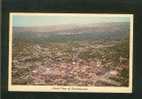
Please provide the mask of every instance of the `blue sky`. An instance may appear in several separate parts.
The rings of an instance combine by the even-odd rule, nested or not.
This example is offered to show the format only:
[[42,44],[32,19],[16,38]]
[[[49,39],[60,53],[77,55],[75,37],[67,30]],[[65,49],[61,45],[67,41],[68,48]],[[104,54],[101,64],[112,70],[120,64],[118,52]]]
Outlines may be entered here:
[[81,15],[79,16],[75,16],[63,15],[65,16],[55,15],[46,16],[44,15],[45,16],[40,15],[42,16],[31,15],[27,16],[29,15],[24,16],[26,15],[23,16],[21,15],[13,15],[12,19],[13,21],[13,26],[22,26],[26,27],[31,26],[44,26],[53,25],[68,24],[89,24],[103,22],[129,22],[130,20],[130,18],[128,17],[108,17],[100,16],[102,17],[98,16],[88,16],[90,15],[86,16]]

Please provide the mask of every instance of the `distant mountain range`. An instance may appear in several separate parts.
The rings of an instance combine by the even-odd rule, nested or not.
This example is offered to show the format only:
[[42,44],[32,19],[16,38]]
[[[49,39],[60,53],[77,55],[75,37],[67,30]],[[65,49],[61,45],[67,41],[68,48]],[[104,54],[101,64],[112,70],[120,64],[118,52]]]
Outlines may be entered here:
[[44,26],[26,27],[13,27],[13,37],[16,39],[48,39],[48,40],[53,38],[54,39],[70,39],[70,37],[73,38],[81,40],[88,39],[120,39],[126,37],[128,37],[128,34],[130,30],[129,26],[130,27],[128,22],[111,22],[109,23],[103,23],[89,24],[85,25],[69,24],[65,25],[65,24],[58,25]]

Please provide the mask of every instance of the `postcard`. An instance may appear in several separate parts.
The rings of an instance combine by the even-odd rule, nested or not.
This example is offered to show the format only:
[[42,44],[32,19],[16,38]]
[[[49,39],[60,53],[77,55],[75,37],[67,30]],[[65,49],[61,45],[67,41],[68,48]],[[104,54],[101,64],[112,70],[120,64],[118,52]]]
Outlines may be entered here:
[[9,15],[9,68],[8,91],[14,91],[45,92],[65,92],[102,93],[132,93],[133,65],[133,14],[115,14],[81,13],[31,13],[11,12]]

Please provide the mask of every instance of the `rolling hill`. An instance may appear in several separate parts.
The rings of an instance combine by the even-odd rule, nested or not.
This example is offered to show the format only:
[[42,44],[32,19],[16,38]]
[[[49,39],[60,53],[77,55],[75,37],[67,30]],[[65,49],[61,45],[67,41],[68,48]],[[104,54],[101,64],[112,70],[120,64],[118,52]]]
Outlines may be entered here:
[[90,24],[82,25],[66,24],[46,26],[42,26],[28,27],[13,27],[13,35],[14,39],[32,40],[41,41],[56,41],[60,42],[61,41],[76,40],[96,40],[100,39],[109,40],[117,40],[122,39],[128,37],[129,30],[129,26],[130,27],[128,22],[111,22],[109,23],[104,23]]

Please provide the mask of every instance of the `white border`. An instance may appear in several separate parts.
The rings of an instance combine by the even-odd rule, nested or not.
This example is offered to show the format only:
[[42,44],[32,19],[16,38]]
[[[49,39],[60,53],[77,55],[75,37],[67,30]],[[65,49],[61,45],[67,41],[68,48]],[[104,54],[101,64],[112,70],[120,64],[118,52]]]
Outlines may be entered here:
[[[133,14],[91,14],[73,13],[10,13],[9,16],[9,48],[9,71],[8,87],[8,91],[24,91],[41,92],[94,92],[99,93],[97,92],[106,93],[132,93],[132,83],[133,75],[132,77],[133,67],[132,69],[133,61],[133,22],[134,18]],[[113,17],[130,17],[130,43],[129,41],[130,49],[129,54],[130,58],[129,59],[129,86],[127,87],[88,87],[70,86],[51,86],[29,85],[12,85],[11,81],[12,79],[12,47],[12,19],[13,15],[24,16],[30,16],[34,15],[39,16],[48,16],[52,15],[65,16],[80,16],[78,15],[84,16],[88,16],[88,15],[93,17],[96,16]]]

